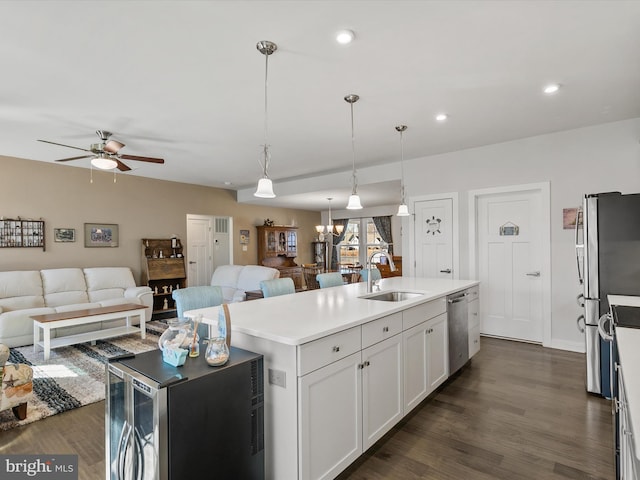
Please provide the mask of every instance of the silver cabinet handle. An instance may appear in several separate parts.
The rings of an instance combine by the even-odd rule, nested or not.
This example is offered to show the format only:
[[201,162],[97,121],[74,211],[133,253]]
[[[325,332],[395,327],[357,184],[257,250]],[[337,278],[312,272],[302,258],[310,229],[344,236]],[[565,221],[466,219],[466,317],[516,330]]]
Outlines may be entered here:
[[581,320],[583,323],[585,319],[584,315],[580,315],[577,319],[577,327],[581,334],[585,332],[585,328],[582,326],[580,324]]
[[334,346],[332,349],[333,352],[338,352],[340,351],[340,347],[338,346]]
[[445,270],[440,270],[440,273],[446,273],[448,274],[452,272],[452,270],[450,269],[443,269]]
[[540,271],[533,271],[535,272],[530,272],[526,273],[527,276],[540,277]]
[[384,333],[385,331],[385,333],[389,331],[389,327],[387,326],[386,326],[382,329]]
[[190,264],[195,264],[198,262],[192,261],[187,262]]
[[584,294],[582,293],[576,297],[576,300],[578,304],[578,306],[583,307],[584,307]]

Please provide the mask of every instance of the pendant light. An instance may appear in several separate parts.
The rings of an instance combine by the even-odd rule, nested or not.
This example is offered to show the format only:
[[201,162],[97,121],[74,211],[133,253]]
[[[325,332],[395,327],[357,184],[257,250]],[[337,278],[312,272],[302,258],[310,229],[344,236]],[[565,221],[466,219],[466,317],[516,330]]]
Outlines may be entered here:
[[359,195],[357,193],[357,181],[355,165],[355,142],[354,131],[353,108],[353,104],[359,100],[359,96],[355,94],[351,94],[344,97],[344,100],[350,104],[351,116],[351,132],[352,154],[353,161],[352,166],[352,192],[347,203],[346,209],[361,209],[363,208],[361,204]]
[[270,156],[268,140],[268,104],[267,100],[268,74],[268,57],[277,50],[277,45],[269,41],[259,41],[256,46],[259,51],[265,56],[265,88],[264,107],[265,111],[264,120],[264,128],[265,142],[263,146],[262,159],[261,165],[263,172],[263,176],[259,179],[256,192],[255,191],[254,196],[262,198],[273,198],[276,196],[273,190],[272,180],[268,176],[268,168],[270,161]]
[[409,216],[410,214],[408,208],[406,204],[405,193],[404,174],[403,167],[404,158],[403,145],[403,132],[407,130],[407,126],[403,125],[399,125],[394,128],[400,133],[401,153],[401,203],[398,209],[397,216]]

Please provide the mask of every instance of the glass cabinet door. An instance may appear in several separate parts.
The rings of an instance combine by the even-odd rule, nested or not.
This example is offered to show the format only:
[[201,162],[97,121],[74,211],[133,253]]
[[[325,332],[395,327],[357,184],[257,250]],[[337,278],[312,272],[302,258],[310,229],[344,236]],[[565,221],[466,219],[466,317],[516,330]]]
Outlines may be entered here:
[[287,256],[296,256],[297,254],[297,232],[295,231],[288,231],[287,234]]
[[277,249],[276,232],[274,231],[269,231],[268,233],[267,231],[266,252],[267,254],[274,255],[277,253]]

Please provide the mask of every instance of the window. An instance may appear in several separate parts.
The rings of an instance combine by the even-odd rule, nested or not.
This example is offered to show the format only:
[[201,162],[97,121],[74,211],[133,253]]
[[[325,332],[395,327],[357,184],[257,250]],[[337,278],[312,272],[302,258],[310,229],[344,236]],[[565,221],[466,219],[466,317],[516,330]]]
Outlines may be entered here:
[[[360,264],[365,265],[369,256],[375,252],[387,248],[382,240],[371,217],[367,218],[349,219],[345,235],[340,245],[339,254],[339,262],[341,265],[350,264]],[[380,263],[380,257],[374,257],[373,263]],[[366,232],[363,237],[360,232]]]

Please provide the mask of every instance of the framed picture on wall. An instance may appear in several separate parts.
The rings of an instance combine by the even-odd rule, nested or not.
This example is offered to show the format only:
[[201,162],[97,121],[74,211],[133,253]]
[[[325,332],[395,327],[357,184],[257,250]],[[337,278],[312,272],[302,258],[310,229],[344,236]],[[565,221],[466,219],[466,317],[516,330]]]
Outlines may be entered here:
[[84,239],[85,247],[118,247],[119,235],[118,224],[110,224],[84,223]]
[[75,229],[69,228],[54,228],[54,242],[76,242],[75,233]]

